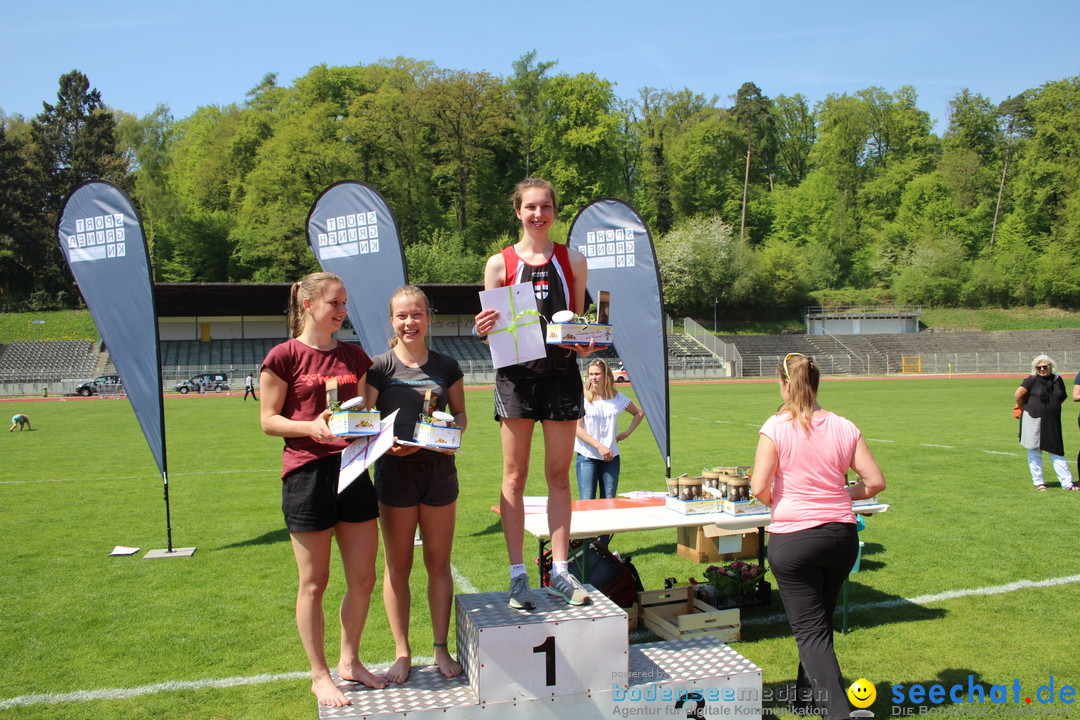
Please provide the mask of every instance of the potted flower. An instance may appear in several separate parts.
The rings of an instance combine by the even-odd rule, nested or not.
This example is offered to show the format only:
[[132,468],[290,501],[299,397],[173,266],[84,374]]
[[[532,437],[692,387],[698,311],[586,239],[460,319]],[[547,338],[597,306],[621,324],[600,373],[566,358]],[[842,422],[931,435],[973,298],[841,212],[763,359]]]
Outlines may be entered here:
[[771,586],[763,580],[767,570],[760,565],[739,561],[735,561],[721,566],[713,565],[707,568],[704,574],[713,591],[712,601],[717,608],[738,607],[761,604],[767,604]]

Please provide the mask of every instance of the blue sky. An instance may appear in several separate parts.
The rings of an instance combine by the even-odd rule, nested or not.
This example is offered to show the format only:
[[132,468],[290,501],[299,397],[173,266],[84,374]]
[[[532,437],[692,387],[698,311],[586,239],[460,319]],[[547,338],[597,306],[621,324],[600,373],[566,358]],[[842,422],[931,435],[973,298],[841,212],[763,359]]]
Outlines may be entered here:
[[640,88],[690,89],[728,105],[741,83],[752,80],[770,97],[801,92],[813,103],[827,96],[877,86],[891,92],[907,84],[916,87],[920,106],[944,129],[948,100],[965,86],[997,103],[1028,88],[1080,74],[1080,3],[1070,0],[1024,2],[923,0],[884,3],[873,0],[658,2],[654,0],[502,2],[367,1],[197,0],[168,4],[150,0],[104,0],[98,3],[45,0],[0,0],[0,111],[31,117],[55,99],[59,76],[75,68],[86,74],[109,106],[142,116],[165,103],[179,120],[201,106],[241,103],[267,72],[277,72],[279,84],[287,85],[316,65],[355,65],[401,56],[430,61],[441,67],[510,75],[512,61],[534,48],[540,60],[557,60],[556,73],[591,72],[615,83],[619,97],[636,97]]

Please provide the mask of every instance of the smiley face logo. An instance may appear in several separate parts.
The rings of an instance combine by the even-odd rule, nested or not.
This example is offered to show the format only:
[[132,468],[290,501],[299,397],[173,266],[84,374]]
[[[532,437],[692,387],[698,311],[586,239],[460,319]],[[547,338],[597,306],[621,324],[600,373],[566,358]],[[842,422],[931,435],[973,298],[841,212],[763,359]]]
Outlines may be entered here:
[[865,678],[860,678],[848,688],[847,693],[848,698],[852,705],[858,708],[867,708],[876,700],[876,687]]

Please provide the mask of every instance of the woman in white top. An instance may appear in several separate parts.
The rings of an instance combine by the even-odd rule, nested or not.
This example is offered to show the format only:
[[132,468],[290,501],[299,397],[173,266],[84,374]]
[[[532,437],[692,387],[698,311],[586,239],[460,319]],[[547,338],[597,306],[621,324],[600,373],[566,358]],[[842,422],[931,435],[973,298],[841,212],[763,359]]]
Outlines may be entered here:
[[[578,421],[575,445],[577,455],[576,468],[580,500],[595,499],[598,487],[602,498],[612,498],[616,496],[620,467],[618,443],[631,435],[644,417],[644,412],[622,393],[615,390],[614,380],[608,362],[599,358],[589,362],[584,390],[585,416]],[[632,415],[632,422],[624,432],[618,432],[618,415],[625,410]]]

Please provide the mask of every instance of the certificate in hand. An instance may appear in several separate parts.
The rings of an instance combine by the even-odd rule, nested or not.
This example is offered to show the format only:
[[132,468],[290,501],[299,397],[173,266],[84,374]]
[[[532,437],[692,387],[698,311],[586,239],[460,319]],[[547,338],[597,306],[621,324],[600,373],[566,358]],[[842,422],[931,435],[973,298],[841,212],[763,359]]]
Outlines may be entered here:
[[342,453],[337,492],[340,494],[383,454],[393,445],[394,437],[394,420],[398,411],[396,410],[380,421],[380,432],[376,435],[366,436],[358,438],[348,445]]
[[541,317],[536,308],[536,301],[531,282],[523,283],[481,291],[479,295],[482,309],[498,309],[499,316],[494,329],[487,336],[494,367],[499,368],[545,357],[546,347],[541,322]]

